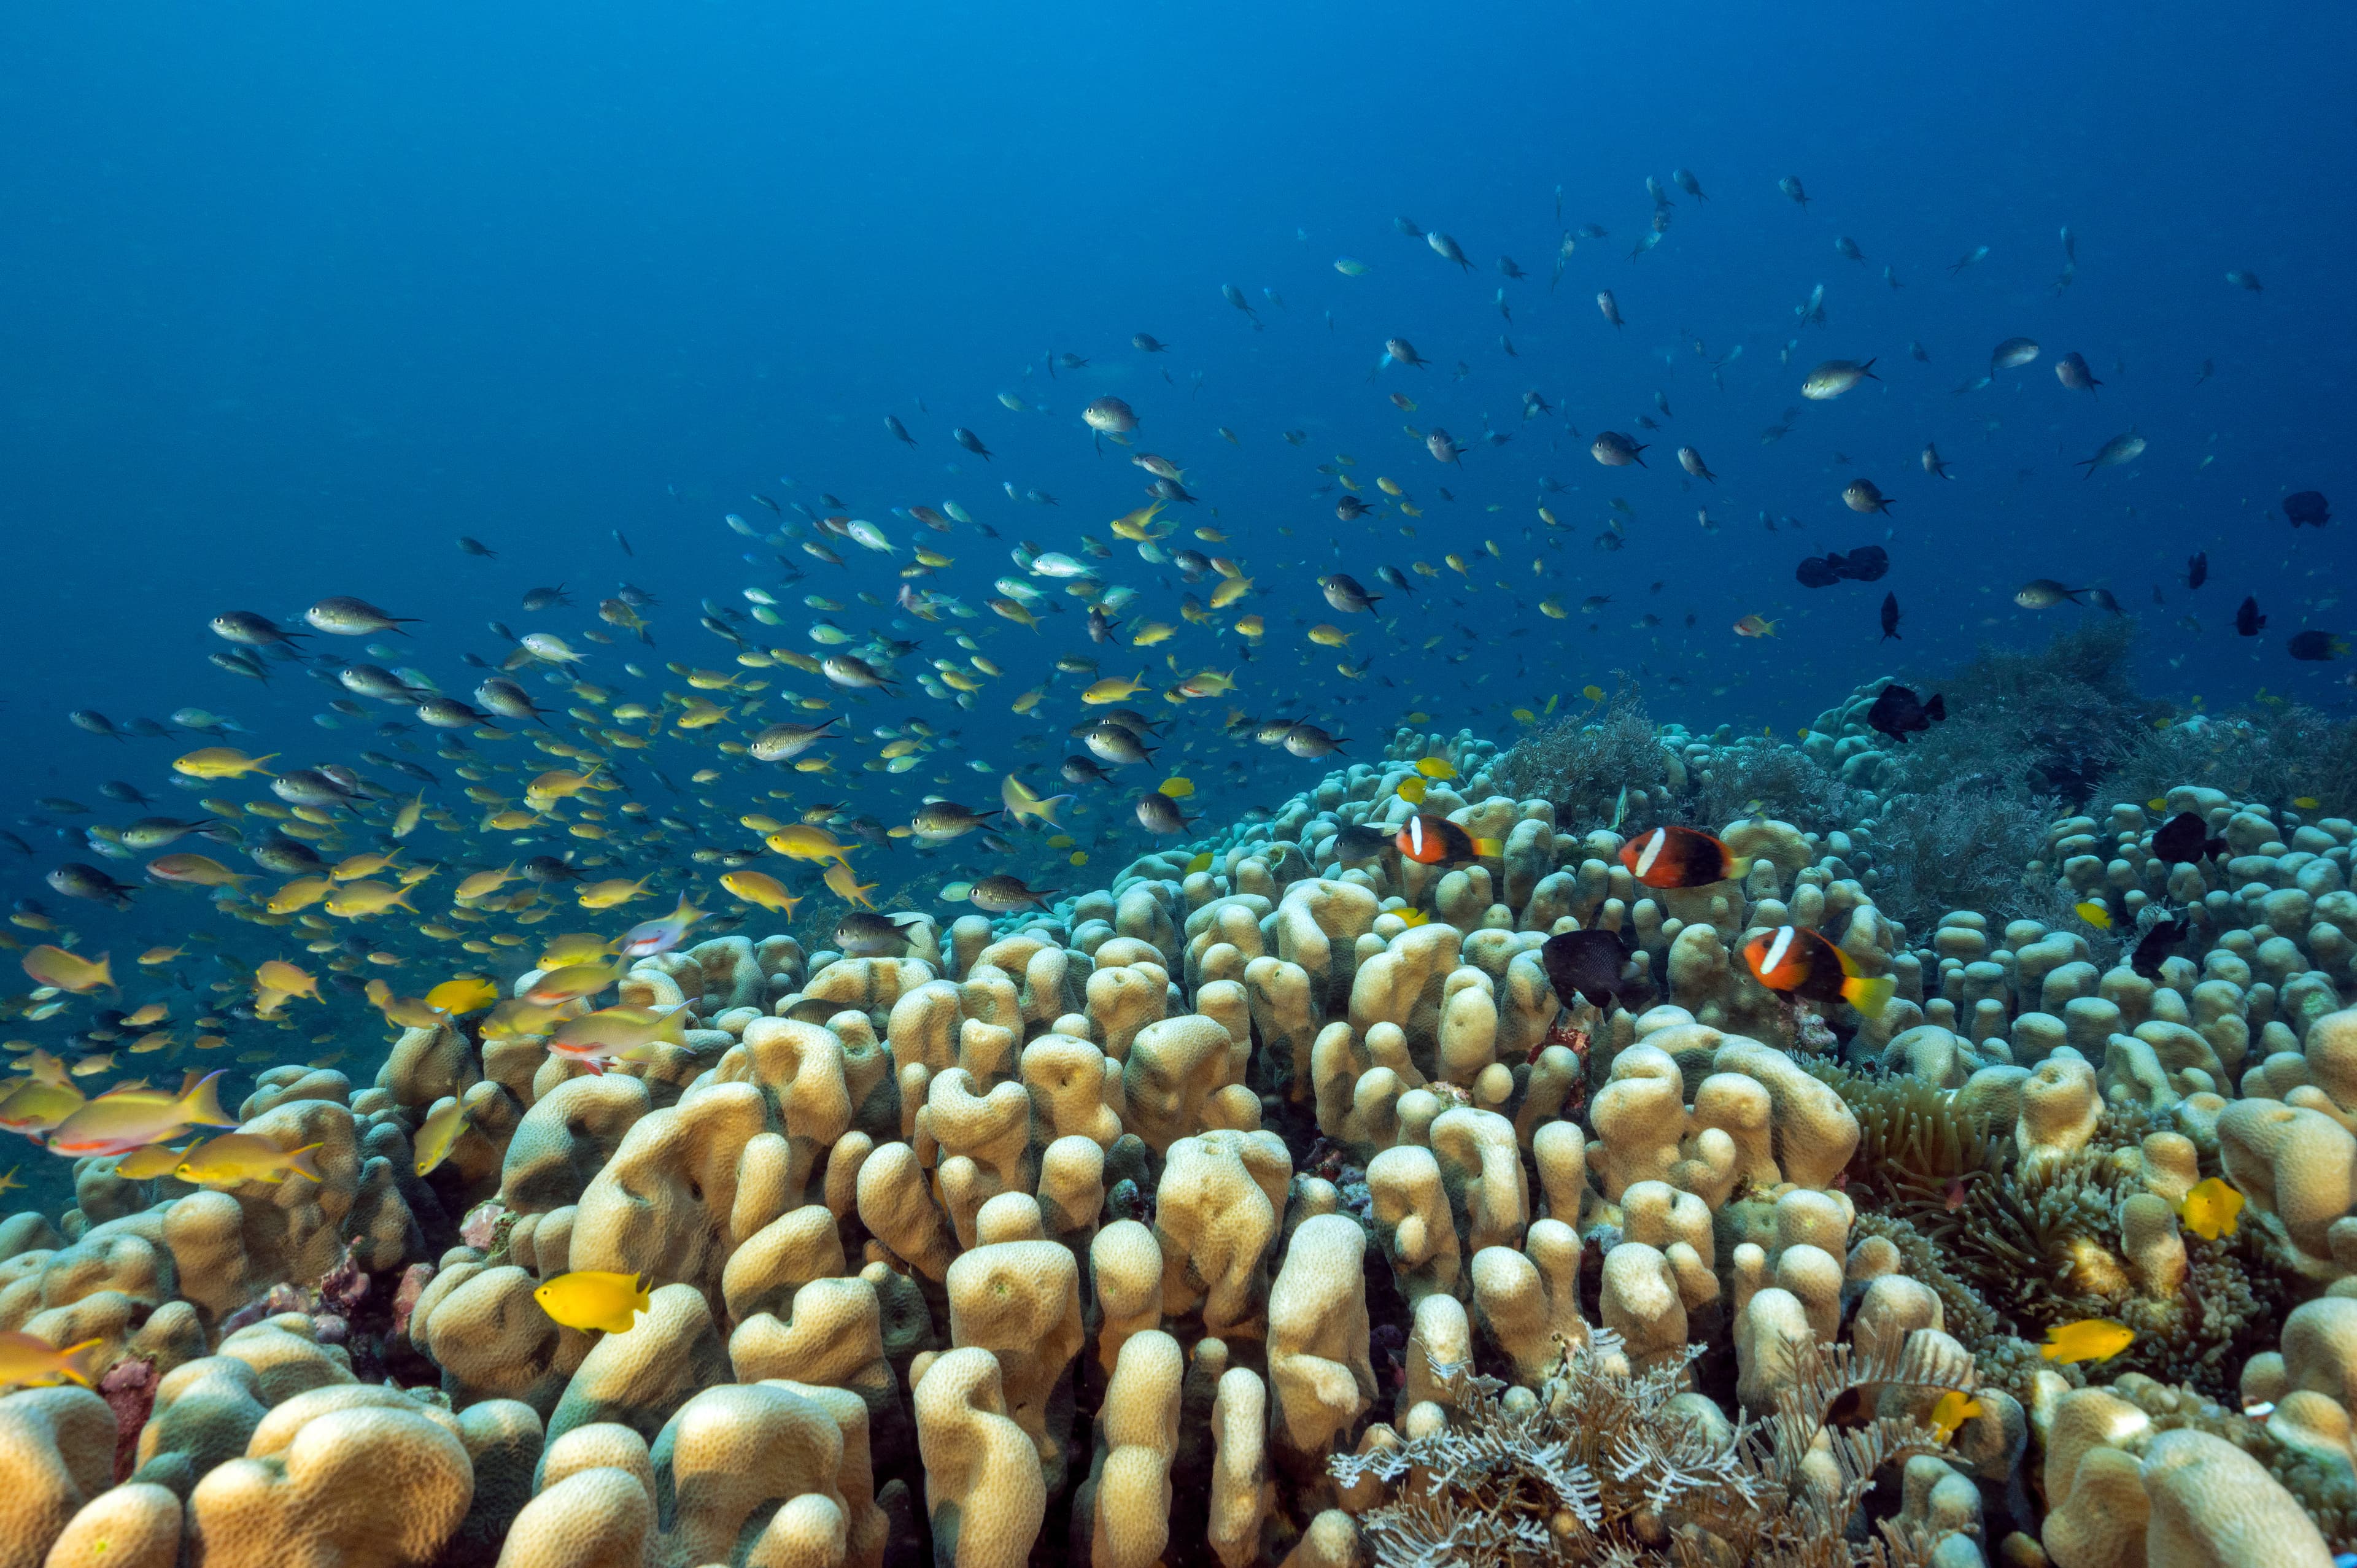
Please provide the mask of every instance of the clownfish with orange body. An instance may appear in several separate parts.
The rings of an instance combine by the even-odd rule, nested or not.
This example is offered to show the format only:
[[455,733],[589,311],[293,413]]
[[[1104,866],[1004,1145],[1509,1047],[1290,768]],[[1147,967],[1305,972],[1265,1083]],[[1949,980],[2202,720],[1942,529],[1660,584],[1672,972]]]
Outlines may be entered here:
[[1752,865],[1751,858],[1737,856],[1718,839],[1695,830],[1676,826],[1663,826],[1626,842],[1620,852],[1619,858],[1641,885],[1663,889],[1700,886],[1746,875]]
[[1867,1018],[1878,1016],[1892,998],[1896,983],[1889,977],[1866,977],[1849,956],[1813,930],[1785,925],[1755,938],[1743,950],[1748,968],[1762,985],[1784,996],[1804,999],[1828,1005],[1844,1000]]
[[1449,865],[1501,854],[1502,846],[1500,840],[1474,838],[1458,824],[1437,816],[1420,815],[1411,818],[1397,832],[1394,842],[1401,854],[1408,859],[1428,865]]

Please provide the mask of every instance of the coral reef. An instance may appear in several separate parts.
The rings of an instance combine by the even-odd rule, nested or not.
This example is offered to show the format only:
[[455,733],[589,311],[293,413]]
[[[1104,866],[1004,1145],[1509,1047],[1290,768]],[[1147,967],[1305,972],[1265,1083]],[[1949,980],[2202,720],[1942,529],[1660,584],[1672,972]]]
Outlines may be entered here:
[[[1149,854],[1049,909],[918,928],[896,958],[727,936],[636,961],[624,1000],[686,1009],[683,1036],[594,1073],[536,1039],[449,1025],[404,1034],[371,1082],[298,1066],[269,1070],[240,1109],[243,1132],[286,1149],[318,1144],[320,1182],[134,1180],[111,1155],[77,1161],[71,1207],[0,1219],[0,1328],[98,1348],[102,1391],[37,1387],[0,1396],[0,1461],[24,1501],[0,1526],[0,1563],[901,1564],[1343,1564],[1549,1561],[1631,1563],[2323,1563],[2357,1525],[2357,896],[2347,887],[2357,822],[2194,781],[2044,816],[1959,883],[1927,864],[1911,799],[1964,803],[1862,723],[1878,682],[1831,712],[1798,748],[1652,726],[1631,695],[1515,747],[1410,729],[1259,820]],[[1739,956],[1753,936],[1804,926],[1896,992],[1874,1017],[1766,992]],[[1649,888],[1619,861],[1623,832],[1681,816],[1719,832],[1749,871],[1706,887]],[[579,1270],[645,1275],[650,1305],[624,1333],[559,1326],[533,1293]],[[1416,811],[1446,816],[1492,852],[1448,867],[1337,851],[1344,827],[1394,828]],[[1539,951],[1550,935],[1614,930],[1629,955],[1610,1006],[1556,996]],[[2111,669],[2107,631],[2027,668],[1990,661],[1980,691],[2033,706],[2059,671]],[[2184,933],[2140,968],[2071,909],[2097,897],[2135,933],[2169,915]],[[2135,1331],[2112,1359],[2050,1360],[2037,1341],[2090,1318]],[[468,1119],[447,1161],[416,1176],[420,1128],[452,1102]],[[2225,848],[2192,863],[2158,853],[2154,833],[2186,811]],[[2245,1200],[2233,1224],[2189,1198],[2212,1182]]]

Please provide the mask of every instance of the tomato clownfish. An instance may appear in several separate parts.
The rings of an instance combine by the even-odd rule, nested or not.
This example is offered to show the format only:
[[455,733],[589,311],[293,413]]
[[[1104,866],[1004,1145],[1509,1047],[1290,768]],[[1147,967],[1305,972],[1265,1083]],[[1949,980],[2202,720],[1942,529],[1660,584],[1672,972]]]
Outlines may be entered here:
[[1458,824],[1437,816],[1420,815],[1411,818],[1397,832],[1394,843],[1403,855],[1420,864],[1434,865],[1455,865],[1501,854],[1502,846],[1498,839],[1475,839]]
[[1867,1018],[1878,1016],[1890,1002],[1896,984],[1890,978],[1862,976],[1853,959],[1815,931],[1784,925],[1753,939],[1743,950],[1747,966],[1763,986],[1781,994],[1829,1004],[1845,1000]]
[[1698,886],[1745,876],[1754,862],[1749,857],[1737,856],[1718,839],[1695,830],[1676,826],[1662,826],[1625,843],[1618,857],[1641,885],[1663,889]]

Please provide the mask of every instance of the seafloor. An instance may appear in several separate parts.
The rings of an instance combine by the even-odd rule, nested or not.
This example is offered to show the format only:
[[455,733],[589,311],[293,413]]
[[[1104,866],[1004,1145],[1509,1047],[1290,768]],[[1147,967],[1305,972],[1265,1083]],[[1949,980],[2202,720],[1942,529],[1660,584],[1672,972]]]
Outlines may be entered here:
[[[472,1564],[524,1568],[915,1563],[1384,1563],[2314,1565],[2357,1543],[2357,1015],[2351,820],[2188,781],[2062,815],[1973,908],[1932,901],[2005,846],[1970,788],[1904,807],[1890,793],[1911,761],[1863,725],[1867,686],[1792,745],[1658,729],[1621,708],[1500,748],[1411,731],[1254,822],[1144,860],[1048,912],[915,928],[905,957],[852,957],[735,934],[637,963],[623,999],[693,1009],[685,1045],[597,1076],[526,1039],[412,1029],[369,1083],[296,1065],[272,1069],[237,1112],[246,1132],[318,1151],[323,1179],[201,1189],[79,1162],[73,1208],[0,1220],[0,1328],[102,1345],[101,1386],[31,1388],[0,1399],[0,1568]],[[1788,923],[1814,929],[1899,993],[1878,1018],[1785,1000],[1755,983],[1738,955],[1751,934]],[[1755,865],[1740,880],[1662,892],[1632,881],[1616,832],[1718,804],[1707,825]],[[1334,853],[1340,827],[1441,813],[1500,851],[1454,870]],[[1612,1004],[1563,1008],[1537,951],[1549,933],[1602,926],[1633,934]],[[570,1271],[643,1273],[651,1304],[627,1333],[559,1327],[533,1293]],[[418,1178],[413,1133],[453,1096],[469,1124],[448,1162]],[[2153,854],[2155,828],[2190,811],[2225,847],[2173,865]],[[2109,1359],[2049,1356],[2093,1321],[2134,1331]],[[1397,788],[1434,756],[1455,768],[1412,807]]]

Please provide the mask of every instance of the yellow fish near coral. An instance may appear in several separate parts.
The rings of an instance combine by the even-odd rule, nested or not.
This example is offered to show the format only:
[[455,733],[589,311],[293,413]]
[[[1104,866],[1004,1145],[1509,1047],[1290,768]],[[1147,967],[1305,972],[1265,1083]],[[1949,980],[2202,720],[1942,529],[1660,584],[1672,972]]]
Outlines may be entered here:
[[564,1326],[615,1333],[627,1332],[635,1326],[635,1314],[651,1309],[651,1295],[640,1275],[599,1271],[578,1271],[556,1276],[537,1288],[533,1294],[548,1316]]
[[2073,910],[2082,919],[2100,929],[2109,930],[2115,922],[2107,907],[2100,901],[2087,900],[2073,905]]
[[382,979],[372,979],[366,983],[364,993],[371,1004],[378,1008],[388,1023],[402,1028],[438,1028],[447,1015],[419,998],[406,998],[396,995]]
[[876,891],[876,884],[860,884],[847,861],[839,861],[828,867],[823,878],[825,886],[857,908],[870,909],[876,908],[866,896]]
[[0,1331],[0,1391],[19,1388],[56,1386],[70,1382],[88,1388],[94,1387],[98,1372],[97,1361],[104,1341],[94,1337],[60,1349],[36,1336],[17,1331]]
[[446,1160],[467,1124],[467,1110],[458,1099],[447,1097],[436,1104],[421,1125],[414,1142],[414,1167],[417,1176],[424,1177]]
[[2239,1214],[2246,1199],[2234,1187],[2215,1176],[2204,1179],[2189,1191],[2177,1210],[2186,1228],[2205,1240],[2215,1241],[2222,1236],[2231,1238],[2238,1230]]
[[1950,1390],[1943,1393],[1934,1406],[1930,1417],[1930,1423],[1938,1433],[1943,1441],[1951,1441],[1965,1421],[1983,1413],[1983,1405],[1961,1391]]
[[146,1180],[172,1173],[186,1156],[187,1147],[174,1149],[166,1144],[144,1145],[123,1156],[117,1163],[115,1174],[126,1180]]
[[1435,756],[1420,759],[1415,766],[1417,772],[1427,779],[1447,780],[1458,778],[1458,769],[1446,758]]
[[725,889],[738,899],[784,915],[791,918],[795,906],[801,901],[774,877],[758,871],[737,870],[726,873],[719,879]]
[[2041,1354],[2046,1359],[2064,1364],[2107,1360],[2126,1350],[2136,1338],[2136,1331],[2115,1320],[2090,1318],[2048,1328]]
[[454,1016],[471,1013],[491,1005],[499,999],[499,988],[494,982],[481,976],[462,976],[439,983],[428,991],[424,1000],[428,1007]]
[[1396,788],[1395,794],[1411,804],[1420,804],[1425,798],[1428,787],[1426,779],[1420,776],[1411,776],[1401,782]]
[[298,1174],[316,1183],[324,1180],[312,1156],[325,1144],[317,1143],[289,1152],[270,1140],[256,1134],[232,1133],[215,1137],[189,1150],[174,1171],[178,1179],[199,1186],[227,1186],[253,1180],[274,1184],[283,1182],[289,1173]]

